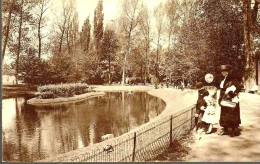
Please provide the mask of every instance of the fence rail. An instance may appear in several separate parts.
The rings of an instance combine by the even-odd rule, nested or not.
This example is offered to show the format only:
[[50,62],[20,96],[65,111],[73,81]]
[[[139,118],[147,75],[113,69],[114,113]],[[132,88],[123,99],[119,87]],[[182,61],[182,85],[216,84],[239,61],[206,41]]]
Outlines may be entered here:
[[165,151],[176,140],[180,139],[180,137],[189,133],[191,129],[195,126],[194,119],[195,109],[195,105],[184,110],[174,114],[165,116],[152,123],[148,124],[141,128],[133,132],[118,137],[108,141],[104,144],[100,143],[96,147],[92,147],[81,152],[81,154],[73,155],[63,155],[52,161],[61,162],[85,162],[83,161],[90,162],[135,162],[152,160]]

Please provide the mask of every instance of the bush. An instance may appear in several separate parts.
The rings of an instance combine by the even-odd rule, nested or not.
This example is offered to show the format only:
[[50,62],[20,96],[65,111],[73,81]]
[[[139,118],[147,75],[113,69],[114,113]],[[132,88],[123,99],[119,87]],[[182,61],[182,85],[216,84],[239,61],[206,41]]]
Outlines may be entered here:
[[[68,84],[50,85],[46,85],[38,87],[38,92],[40,92],[41,98],[48,98],[50,97],[49,95],[51,95],[50,93],[52,93],[52,97],[54,98],[61,97],[73,97],[74,95],[78,95],[86,93],[89,91],[89,88],[87,84],[85,83],[71,83],[73,84]],[[48,95],[46,95],[47,94],[48,92]]]

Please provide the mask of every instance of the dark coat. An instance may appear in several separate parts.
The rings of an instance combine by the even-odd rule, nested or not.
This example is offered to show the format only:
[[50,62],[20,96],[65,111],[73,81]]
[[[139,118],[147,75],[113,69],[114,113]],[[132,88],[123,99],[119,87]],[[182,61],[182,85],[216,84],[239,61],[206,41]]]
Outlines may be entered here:
[[198,98],[196,106],[196,113],[198,114],[202,113],[202,114],[205,112],[200,109],[202,105],[203,106],[206,108],[207,105],[203,98],[204,98],[204,97],[209,95],[209,93],[205,88],[201,88],[203,89],[198,90]]
[[[221,106],[220,121],[219,120],[220,126],[228,128],[227,127],[235,128],[239,127],[239,124],[241,124],[240,113],[240,107],[238,102],[235,108],[232,108]],[[238,94],[241,90],[241,86],[239,82],[228,75],[224,83],[223,88],[221,88],[220,92],[219,101],[218,101],[220,104],[221,100],[230,100],[236,96],[238,95]],[[231,92],[225,94],[226,89],[233,85],[236,87],[235,93]]]

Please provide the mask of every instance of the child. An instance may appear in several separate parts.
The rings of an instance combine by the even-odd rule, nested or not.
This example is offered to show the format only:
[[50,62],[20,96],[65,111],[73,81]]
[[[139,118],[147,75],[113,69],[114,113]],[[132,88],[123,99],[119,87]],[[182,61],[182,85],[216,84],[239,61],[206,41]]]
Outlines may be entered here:
[[198,90],[198,98],[196,106],[195,123],[196,128],[196,132],[201,126],[203,128],[202,122],[201,122],[200,118],[202,118],[204,113],[204,109],[205,109],[207,104],[206,103],[204,99],[204,97],[209,95],[209,92],[203,87],[203,83],[202,82],[198,82],[197,81],[196,86]]
[[206,108],[203,116],[202,121],[210,125],[209,126],[207,133],[206,131],[206,134],[210,134],[212,130],[213,126],[216,122],[215,115],[215,102],[214,98],[210,95],[205,97],[204,98],[205,102],[207,103],[207,107]]

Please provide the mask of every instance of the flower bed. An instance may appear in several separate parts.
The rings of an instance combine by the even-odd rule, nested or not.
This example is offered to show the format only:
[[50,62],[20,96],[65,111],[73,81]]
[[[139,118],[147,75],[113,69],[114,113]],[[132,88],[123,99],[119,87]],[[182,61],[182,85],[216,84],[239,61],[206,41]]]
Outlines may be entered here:
[[47,85],[38,87],[38,92],[36,95],[38,99],[46,99],[62,97],[72,97],[75,95],[80,95],[92,91],[92,87],[91,89],[86,83],[70,83],[72,84],[67,84],[51,85]]

